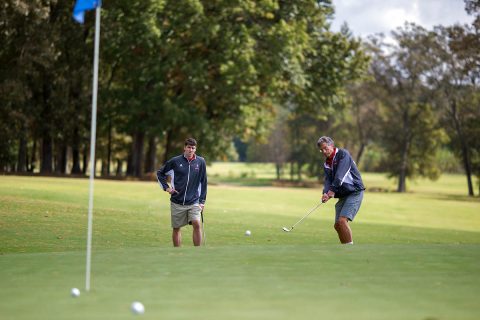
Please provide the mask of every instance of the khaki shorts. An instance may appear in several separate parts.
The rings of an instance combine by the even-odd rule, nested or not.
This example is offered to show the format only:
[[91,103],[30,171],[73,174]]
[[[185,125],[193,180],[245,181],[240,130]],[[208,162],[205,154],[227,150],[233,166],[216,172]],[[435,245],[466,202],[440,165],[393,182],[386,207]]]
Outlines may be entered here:
[[201,209],[199,204],[189,205],[181,205],[171,202],[171,222],[172,228],[179,228],[192,223],[190,222],[196,220],[201,221]]

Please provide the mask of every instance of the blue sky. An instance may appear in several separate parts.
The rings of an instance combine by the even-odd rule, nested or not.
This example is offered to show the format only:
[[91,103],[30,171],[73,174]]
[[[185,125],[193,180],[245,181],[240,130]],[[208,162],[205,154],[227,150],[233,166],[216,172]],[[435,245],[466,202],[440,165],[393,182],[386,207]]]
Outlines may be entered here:
[[442,25],[446,26],[458,23],[472,23],[473,17],[466,14],[463,0],[332,0],[336,9],[335,18],[332,24],[332,29],[338,31],[345,21],[355,36],[365,37],[371,34],[383,32],[387,37],[390,32],[398,27],[403,26],[405,21],[414,22],[430,30],[435,25]]

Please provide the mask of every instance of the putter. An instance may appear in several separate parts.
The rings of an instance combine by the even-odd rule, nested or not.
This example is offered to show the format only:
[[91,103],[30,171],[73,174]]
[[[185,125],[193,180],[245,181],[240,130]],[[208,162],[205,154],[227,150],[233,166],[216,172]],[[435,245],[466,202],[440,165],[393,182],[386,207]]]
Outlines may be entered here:
[[202,230],[202,240],[204,247],[206,244],[206,237],[205,230],[204,219],[203,210],[202,208],[201,214]]
[[318,204],[313,208],[304,216],[289,229],[287,227],[283,227],[282,230],[286,232],[289,232],[293,230],[295,226],[305,219],[308,216],[320,206],[323,202],[321,202]]

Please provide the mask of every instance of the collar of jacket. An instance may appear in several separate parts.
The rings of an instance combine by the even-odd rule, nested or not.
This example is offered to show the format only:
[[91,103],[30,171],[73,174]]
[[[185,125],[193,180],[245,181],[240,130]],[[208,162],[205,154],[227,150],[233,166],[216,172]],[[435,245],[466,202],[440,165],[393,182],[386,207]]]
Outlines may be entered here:
[[192,158],[188,159],[185,155],[184,153],[183,156],[188,162],[190,162],[196,159],[196,154],[194,154]]
[[330,157],[327,158],[325,162],[328,167],[333,167],[333,161],[337,153],[338,148],[334,148],[333,152]]

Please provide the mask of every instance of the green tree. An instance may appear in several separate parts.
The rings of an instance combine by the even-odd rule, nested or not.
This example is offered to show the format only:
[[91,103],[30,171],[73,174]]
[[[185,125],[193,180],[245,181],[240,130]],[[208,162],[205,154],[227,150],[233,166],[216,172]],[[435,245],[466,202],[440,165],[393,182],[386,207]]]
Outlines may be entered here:
[[[119,132],[132,136],[133,145],[130,154],[129,174],[137,175],[143,171],[138,168],[142,159],[134,160],[142,154],[146,136],[158,138],[164,149],[164,160],[178,151],[185,136],[192,135],[200,139],[201,153],[215,159],[228,148],[234,135],[245,139],[265,137],[275,117],[275,103],[287,103],[292,96],[297,96],[298,104],[315,106],[328,100],[325,96],[332,95],[343,82],[346,75],[345,68],[353,66],[354,62],[344,62],[354,56],[355,44],[344,36],[328,32],[326,18],[331,12],[330,1],[306,1],[295,3],[280,1],[210,1],[188,0],[179,5],[173,1],[147,1],[133,4],[129,1],[118,1],[106,7],[104,25],[112,26],[103,32],[104,46],[103,60],[109,77],[113,74],[110,90],[103,96],[105,104],[110,107],[108,123],[114,122]],[[335,70],[336,76],[326,80],[317,76],[320,68],[322,76]]]
[[292,158],[297,164],[297,169],[301,170],[304,164],[308,165],[307,173],[311,176],[320,176],[322,169],[318,152],[315,147],[316,140],[321,135],[330,135],[340,142],[347,142],[351,139],[346,119],[346,108],[349,103],[347,95],[347,87],[352,85],[363,76],[368,65],[368,58],[365,54],[360,40],[352,37],[346,26],[339,34],[327,31],[319,34],[314,39],[313,52],[307,56],[306,65],[307,82],[304,89],[288,98],[288,103],[291,113],[290,125],[292,134]]
[[478,105],[475,101],[478,94],[478,83],[480,79],[480,55],[478,51],[480,47],[480,40],[473,27],[463,26],[443,27],[438,25],[435,29],[435,44],[431,51],[431,57],[435,65],[428,78],[434,92],[439,93],[435,95],[435,101],[442,115],[444,126],[448,131],[451,142],[451,147],[459,157],[466,175],[469,196],[474,196],[472,177],[472,156],[475,152],[475,141],[478,137],[475,130],[471,130],[470,124],[475,123],[480,117]]
[[[15,136],[18,142],[11,145],[18,145],[18,170],[25,171],[25,158],[32,159],[36,152],[37,140],[40,145],[40,172],[45,173],[66,171],[66,151],[72,137],[71,129],[75,123],[79,124],[78,117],[82,112],[76,102],[81,100],[83,89],[82,75],[85,74],[83,66],[89,65],[87,56],[82,54],[85,50],[85,33],[77,32],[71,20],[71,11],[74,4],[57,1],[9,1],[2,2],[2,48],[0,54],[4,66],[2,90],[7,93],[4,97],[6,101],[5,105],[10,105],[15,112],[9,122],[16,125]],[[32,157],[27,157],[27,145],[32,145],[31,153]],[[31,170],[35,163],[30,163]]]
[[373,56],[371,71],[379,88],[385,92],[378,97],[383,98],[381,102],[383,106],[381,128],[381,143],[387,154],[384,159],[384,166],[388,167],[390,176],[398,178],[397,192],[406,192],[406,179],[424,176],[434,179],[438,177],[440,173],[435,160],[436,151],[441,145],[444,140],[444,134],[438,123],[438,119],[429,102],[429,91],[426,85],[425,79],[431,68],[429,61],[430,49],[432,45],[432,34],[423,28],[413,24],[406,24],[404,28],[399,28],[393,35],[398,44],[385,47],[378,39],[374,40],[381,46],[389,50],[377,50],[372,52]]

